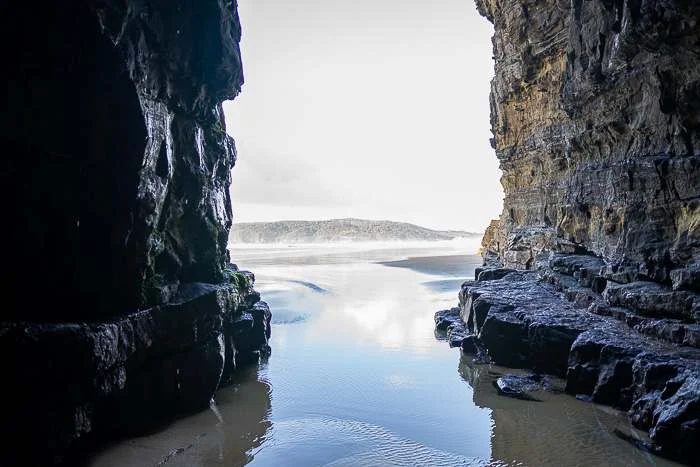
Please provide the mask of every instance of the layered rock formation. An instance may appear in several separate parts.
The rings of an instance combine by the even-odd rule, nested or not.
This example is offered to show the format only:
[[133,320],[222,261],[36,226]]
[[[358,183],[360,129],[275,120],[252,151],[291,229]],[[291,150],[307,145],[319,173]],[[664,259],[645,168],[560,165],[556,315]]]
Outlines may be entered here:
[[436,326],[445,330],[451,343],[479,356],[477,360],[564,376],[568,392],[628,410],[633,424],[649,431],[653,451],[694,463],[700,434],[700,123],[700,3],[683,0],[607,0],[543,2],[539,0],[476,0],[478,10],[494,24],[495,75],[491,95],[493,143],[503,171],[504,209],[500,219],[490,225],[483,240],[484,268],[476,271],[477,281],[464,283],[460,295],[460,309],[436,313]]
[[434,230],[407,223],[346,218],[320,221],[284,221],[249,223],[237,223],[231,230],[229,238],[230,243],[305,243],[391,241],[427,241],[450,240],[461,238],[479,238],[480,234],[463,231],[442,231]]
[[252,287],[252,276],[237,272],[229,263],[226,241],[231,224],[230,173],[236,158],[234,142],[226,133],[221,103],[238,95],[243,79],[238,43],[241,32],[234,1],[85,0],[66,4],[11,4],[3,8],[7,101],[2,123],[5,154],[1,179],[7,205],[6,301],[0,312],[0,344],[9,413],[5,419],[2,454],[11,463],[43,465],[61,460],[80,438],[139,433],[188,410],[206,407],[215,389],[238,362],[253,360],[268,347],[269,311]]
[[485,246],[498,254],[506,267],[533,268],[538,254],[549,251],[567,252],[586,251],[602,257],[613,270],[623,270],[631,279],[642,278],[697,292],[700,288],[698,270],[700,239],[700,71],[697,60],[700,53],[700,4],[685,0],[646,1],[543,1],[477,0],[478,10],[494,24],[495,75],[491,94],[493,142],[502,169],[505,200],[500,222]]

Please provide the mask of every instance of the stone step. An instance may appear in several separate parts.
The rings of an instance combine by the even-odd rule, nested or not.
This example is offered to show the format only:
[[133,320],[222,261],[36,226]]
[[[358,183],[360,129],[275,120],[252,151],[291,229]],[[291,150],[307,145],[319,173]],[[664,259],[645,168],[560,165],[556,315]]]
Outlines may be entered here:
[[694,292],[676,289],[648,281],[633,281],[633,275],[629,275],[630,282],[623,284],[606,279],[612,277],[600,258],[585,255],[551,254],[540,263],[539,280],[550,284],[577,308],[584,308],[595,314],[612,317],[621,321],[642,334],[673,343],[700,348],[700,295]]
[[700,324],[694,323],[687,323],[681,320],[673,319],[657,319],[646,317],[626,308],[609,306],[605,303],[596,302],[591,304],[588,309],[589,312],[603,316],[608,316],[623,322],[636,331],[649,336],[665,341],[685,346],[700,348]]

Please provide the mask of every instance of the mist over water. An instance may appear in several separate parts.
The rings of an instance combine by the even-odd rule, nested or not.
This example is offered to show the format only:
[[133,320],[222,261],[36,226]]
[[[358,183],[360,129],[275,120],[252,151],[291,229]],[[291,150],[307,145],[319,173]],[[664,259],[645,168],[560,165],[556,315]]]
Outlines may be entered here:
[[611,434],[615,428],[629,432],[629,422],[615,410],[594,407],[565,394],[542,394],[543,402],[529,402],[499,397],[491,383],[507,369],[477,364],[434,337],[433,312],[454,306],[459,282],[472,277],[482,259],[455,242],[419,242],[415,243],[355,244],[312,246],[238,246],[230,253],[240,268],[256,271],[256,287],[273,311],[272,354],[267,362],[244,371],[233,386],[221,389],[216,396],[216,409],[179,421],[161,433],[129,441],[104,452],[94,461],[94,466],[139,465],[215,466],[252,464],[260,466],[377,465],[673,465],[645,454]]

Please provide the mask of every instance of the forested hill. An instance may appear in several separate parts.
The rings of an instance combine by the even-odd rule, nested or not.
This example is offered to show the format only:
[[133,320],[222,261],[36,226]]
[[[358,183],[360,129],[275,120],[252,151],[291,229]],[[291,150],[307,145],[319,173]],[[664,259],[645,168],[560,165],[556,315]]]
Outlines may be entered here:
[[441,240],[449,240],[460,237],[473,238],[483,234],[460,231],[438,231],[407,223],[387,221],[379,221],[356,219],[349,218],[319,221],[287,221],[244,223],[234,224],[229,237],[229,243],[312,243],[354,241],[391,241],[395,240],[412,241],[426,240],[430,241]]

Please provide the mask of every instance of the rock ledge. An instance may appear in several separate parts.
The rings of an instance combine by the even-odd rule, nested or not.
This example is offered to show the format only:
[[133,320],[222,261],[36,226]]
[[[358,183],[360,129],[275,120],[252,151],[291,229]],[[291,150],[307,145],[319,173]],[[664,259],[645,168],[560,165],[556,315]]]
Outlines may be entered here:
[[[537,373],[557,375],[566,379],[566,391],[573,395],[589,396],[593,401],[627,410],[634,425],[648,431],[656,453],[691,463],[700,438],[700,351],[698,347],[696,314],[686,312],[697,308],[698,295],[684,292],[682,299],[671,289],[655,284],[636,283],[627,288],[609,280],[601,294],[587,287],[601,279],[604,269],[598,258],[592,256],[551,254],[539,271],[514,271],[492,280],[502,274],[480,272],[481,281],[465,281],[459,294],[459,323],[454,322],[455,310],[436,313],[436,323],[442,328],[450,318],[448,329],[459,329],[457,336],[469,344],[462,349],[484,349],[492,362],[503,366],[534,369]],[[657,318],[648,312],[660,306],[665,306],[664,317],[671,311],[684,319]],[[461,345],[450,339],[450,345]]]

